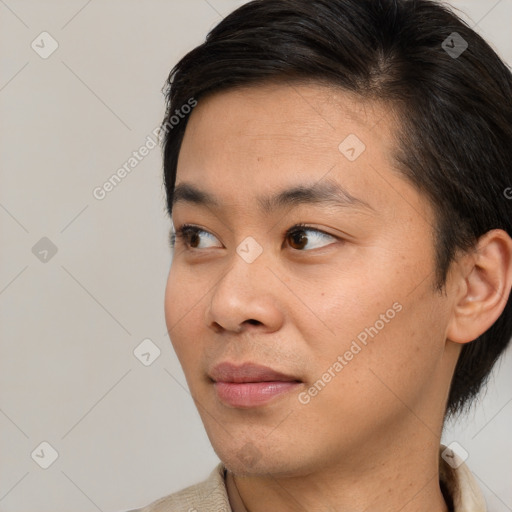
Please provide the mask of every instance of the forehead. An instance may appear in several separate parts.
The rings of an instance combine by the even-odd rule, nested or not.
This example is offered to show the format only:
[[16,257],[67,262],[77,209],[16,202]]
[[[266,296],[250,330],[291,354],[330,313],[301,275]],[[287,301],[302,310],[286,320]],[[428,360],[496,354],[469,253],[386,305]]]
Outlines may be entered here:
[[391,109],[384,104],[364,102],[353,95],[324,85],[281,83],[252,86],[219,92],[201,99],[190,116],[178,160],[176,184],[183,182],[195,184],[199,189],[212,191],[223,201],[237,202],[242,206],[253,197],[268,197],[272,191],[283,190],[293,182],[314,184],[328,178],[339,183],[347,193],[362,199],[377,210],[392,207],[397,195],[413,193],[405,182],[398,185],[407,189],[400,192],[389,182],[402,178],[396,170],[394,161],[396,118]]
[[[306,154],[319,145],[323,145],[326,149],[337,150],[338,143],[349,133],[349,129],[356,130],[361,137],[371,135],[371,143],[386,142],[394,120],[389,106],[376,102],[365,101],[353,94],[336,88],[314,83],[303,84],[288,82],[256,85],[217,92],[200,99],[191,116],[186,130],[185,139],[200,135],[203,141],[218,144],[225,150],[234,149],[245,141],[249,143],[243,148],[250,153],[273,149],[280,154],[287,146]],[[236,141],[223,139],[226,133],[238,136]],[[372,130],[380,123],[380,130]]]

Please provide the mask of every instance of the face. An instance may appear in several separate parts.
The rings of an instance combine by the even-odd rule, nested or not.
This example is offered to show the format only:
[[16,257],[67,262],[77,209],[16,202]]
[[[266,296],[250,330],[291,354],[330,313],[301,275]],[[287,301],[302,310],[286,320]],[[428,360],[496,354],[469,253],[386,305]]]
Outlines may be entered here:
[[449,297],[434,292],[434,217],[428,201],[395,170],[392,157],[395,119],[384,105],[361,103],[346,93],[315,85],[278,85],[274,84],[218,93],[200,101],[190,117],[180,153],[176,180],[177,194],[172,216],[175,230],[188,226],[177,239],[167,285],[165,309],[169,334],[212,445],[225,466],[238,473],[298,475],[334,465],[349,467],[351,461],[371,460],[380,447],[395,441],[399,433],[421,437],[439,429],[453,364],[446,356],[445,343],[450,308]]

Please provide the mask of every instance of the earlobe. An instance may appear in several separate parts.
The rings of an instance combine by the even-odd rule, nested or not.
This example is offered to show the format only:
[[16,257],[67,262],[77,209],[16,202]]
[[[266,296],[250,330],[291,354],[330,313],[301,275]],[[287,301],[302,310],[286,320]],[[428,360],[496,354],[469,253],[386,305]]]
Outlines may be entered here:
[[505,308],[512,286],[512,238],[503,230],[496,229],[488,232],[480,238],[475,249],[463,257],[464,261],[460,265],[461,270],[454,303],[452,315],[447,332],[447,338],[456,343],[466,343],[472,341],[488,330],[497,320]]

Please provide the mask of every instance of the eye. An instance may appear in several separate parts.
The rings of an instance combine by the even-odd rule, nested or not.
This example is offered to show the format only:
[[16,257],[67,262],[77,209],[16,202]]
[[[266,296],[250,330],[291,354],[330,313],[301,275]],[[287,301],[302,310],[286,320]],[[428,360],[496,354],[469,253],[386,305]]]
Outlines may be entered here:
[[[310,227],[304,224],[296,224],[285,233],[285,239],[290,240],[289,245],[295,250],[303,251],[309,244],[309,250],[320,248],[330,244],[338,239],[334,236],[317,229]],[[174,249],[177,239],[181,240],[187,249],[205,249],[215,247],[211,242],[217,238],[207,231],[196,226],[185,224],[170,234],[170,246]],[[206,245],[200,246],[204,235]],[[305,233],[312,233],[312,236],[305,235]]]
[[211,240],[216,238],[212,234],[200,228],[190,225],[186,224],[174,230],[176,232],[171,232],[170,237],[170,244],[171,248],[174,248],[177,239],[182,240],[184,244],[187,248],[200,249],[208,248],[212,246],[201,247],[201,237],[204,233]]
[[[325,246],[337,240],[337,238],[322,231],[308,226],[304,224],[298,224],[290,228],[286,233],[286,238],[290,240],[290,246],[294,249],[302,251],[307,244],[310,244],[309,250],[310,250]],[[313,233],[313,236],[307,236],[303,233]],[[322,241],[328,242],[322,244]]]

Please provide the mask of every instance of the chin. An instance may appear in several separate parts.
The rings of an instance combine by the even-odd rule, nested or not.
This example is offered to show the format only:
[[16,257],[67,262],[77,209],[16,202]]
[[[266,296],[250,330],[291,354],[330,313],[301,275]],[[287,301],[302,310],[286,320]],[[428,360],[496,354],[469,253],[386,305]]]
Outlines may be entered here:
[[285,477],[300,476],[308,473],[308,464],[300,450],[294,449],[282,443],[276,437],[277,444],[273,445],[269,440],[256,441],[256,440],[237,441],[233,438],[227,440],[227,444],[221,446],[217,443],[212,443],[215,452],[229,471],[240,476],[264,476],[270,474]]

